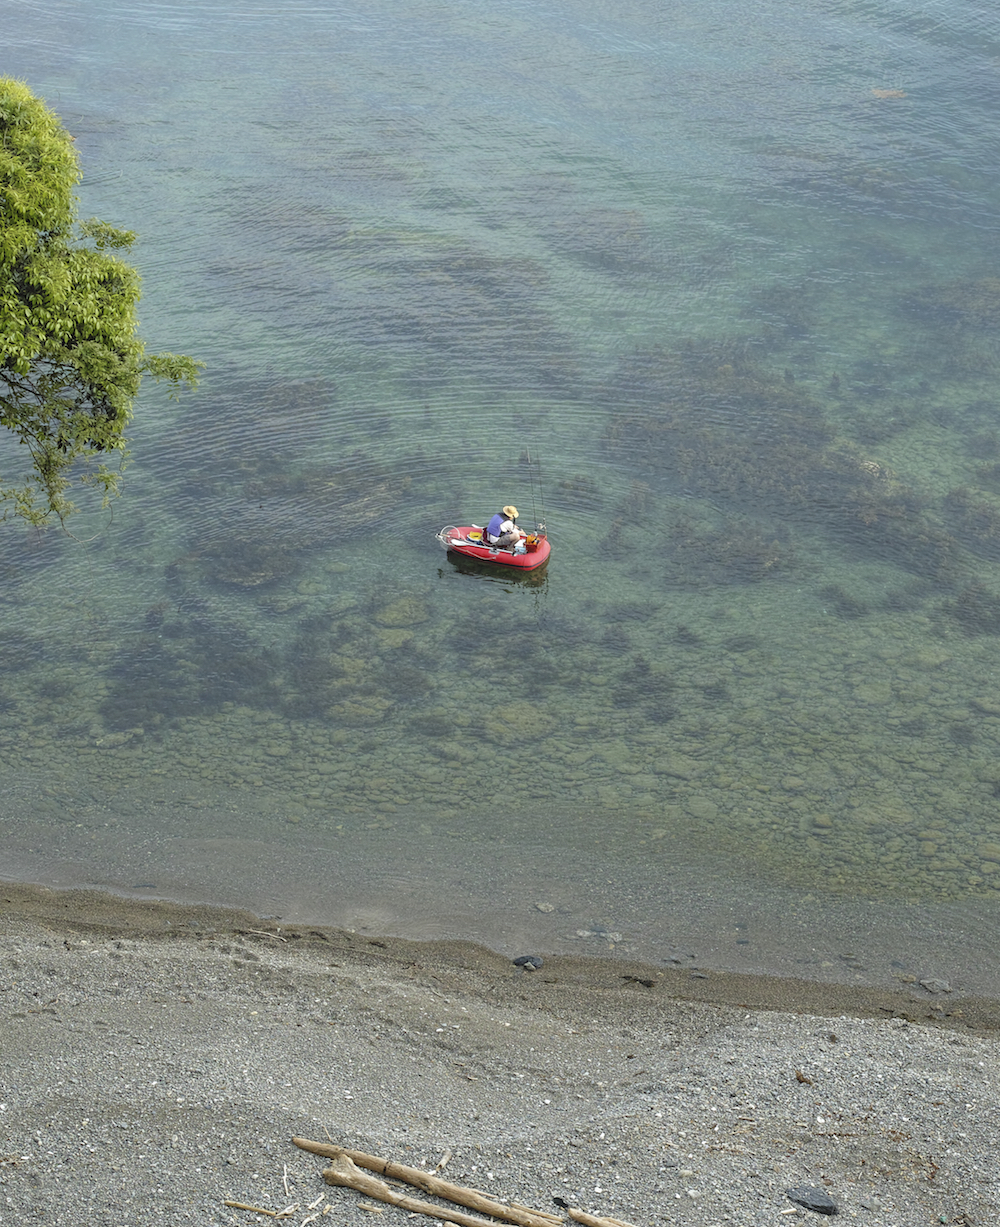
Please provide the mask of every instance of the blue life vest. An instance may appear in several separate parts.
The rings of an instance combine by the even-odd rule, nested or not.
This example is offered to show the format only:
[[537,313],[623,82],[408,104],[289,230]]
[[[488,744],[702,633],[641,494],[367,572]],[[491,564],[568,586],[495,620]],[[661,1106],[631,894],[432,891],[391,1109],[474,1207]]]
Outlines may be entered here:
[[492,540],[501,536],[501,526],[505,521],[506,517],[500,513],[496,513],[490,520],[487,526],[486,531],[488,539]]

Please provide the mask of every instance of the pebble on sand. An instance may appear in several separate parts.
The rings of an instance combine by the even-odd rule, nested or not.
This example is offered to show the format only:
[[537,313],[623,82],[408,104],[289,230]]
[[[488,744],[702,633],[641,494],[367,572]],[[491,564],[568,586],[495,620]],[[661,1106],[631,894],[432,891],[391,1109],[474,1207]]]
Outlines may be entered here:
[[540,969],[543,965],[542,957],[530,955],[524,955],[518,957],[513,960],[514,965],[526,971],[531,972]]
[[794,1203],[819,1214],[834,1215],[838,1213],[838,1208],[836,1204],[824,1190],[810,1186],[801,1186],[787,1190],[787,1196]]

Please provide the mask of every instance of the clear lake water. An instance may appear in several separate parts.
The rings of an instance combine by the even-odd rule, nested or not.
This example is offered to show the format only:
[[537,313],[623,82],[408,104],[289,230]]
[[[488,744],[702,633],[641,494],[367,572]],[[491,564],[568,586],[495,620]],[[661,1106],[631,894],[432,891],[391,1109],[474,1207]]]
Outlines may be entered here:
[[[0,532],[1,877],[234,904],[371,933],[472,938],[513,954],[558,949],[850,979],[951,975],[958,984],[1000,991],[993,948],[1000,903],[1000,350],[999,17],[990,6],[959,0],[773,0],[750,4],[375,0],[370,4],[12,2],[2,71],[25,80],[61,115],[83,159],[80,213],[136,229],[147,345],[192,354],[208,364],[201,389],[175,403],[149,384],[136,404],[132,464],[112,517],[85,507],[65,533]],[[481,522],[511,501],[527,526],[544,519],[554,552],[544,573],[518,577],[456,564],[434,539],[442,525]],[[0,446],[5,475],[20,458]]]

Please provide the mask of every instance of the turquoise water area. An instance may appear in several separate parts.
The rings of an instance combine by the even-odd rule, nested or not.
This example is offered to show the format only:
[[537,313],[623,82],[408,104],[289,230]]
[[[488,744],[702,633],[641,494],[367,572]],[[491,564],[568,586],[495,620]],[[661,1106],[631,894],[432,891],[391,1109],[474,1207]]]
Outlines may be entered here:
[[[672,941],[696,936],[734,966],[836,965],[813,955],[824,933],[893,951],[934,918],[927,949],[988,947],[1000,898],[1000,701],[994,673],[1000,627],[1000,454],[996,18],[982,5],[794,0],[758,4],[580,3],[121,4],[13,3],[3,70],[41,93],[75,135],[85,171],[79,210],[137,229],[147,343],[206,361],[203,387],[176,405],[148,387],[137,404],[132,467],[113,518],[84,509],[69,536],[6,527],[0,535],[5,876],[229,902],[367,929],[660,955]],[[482,520],[506,501],[547,523],[554,554],[545,574],[524,580],[457,567],[434,541],[442,525]]]

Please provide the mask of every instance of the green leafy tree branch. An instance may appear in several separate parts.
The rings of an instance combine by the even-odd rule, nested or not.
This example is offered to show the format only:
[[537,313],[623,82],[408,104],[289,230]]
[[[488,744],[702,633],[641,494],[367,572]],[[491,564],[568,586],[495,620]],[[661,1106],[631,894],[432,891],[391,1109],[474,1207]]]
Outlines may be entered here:
[[125,432],[144,375],[169,382],[173,393],[185,386],[194,389],[202,364],[187,356],[167,353],[147,354],[137,331],[136,306],[140,297],[140,275],[121,255],[134,242],[134,234],[96,219],[77,221],[74,188],[82,176],[73,142],[56,115],[22,83],[0,76],[0,422],[30,453],[29,471],[14,483],[0,477],[0,520],[15,515],[35,524],[64,519],[76,509],[68,496],[74,481],[101,489],[105,504],[120,492],[121,474],[129,451]]

